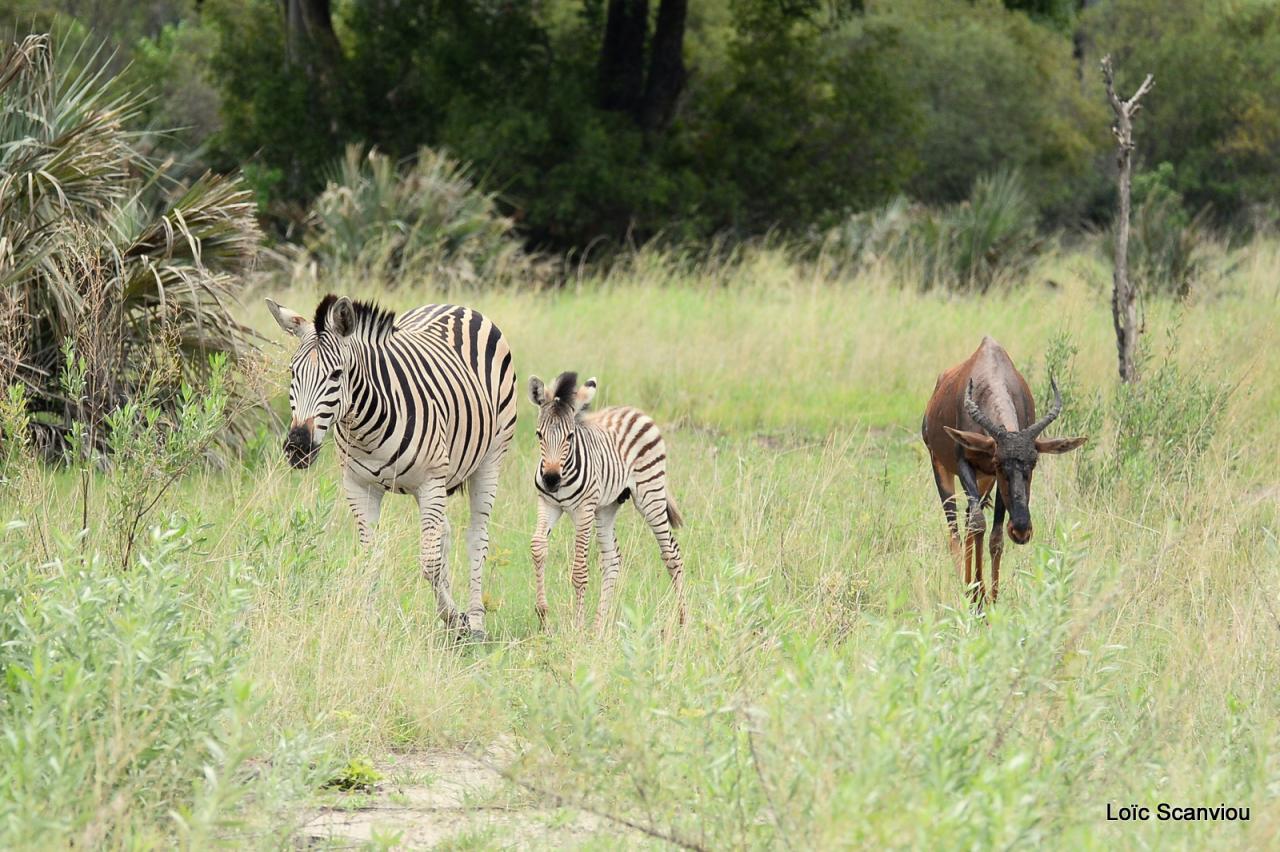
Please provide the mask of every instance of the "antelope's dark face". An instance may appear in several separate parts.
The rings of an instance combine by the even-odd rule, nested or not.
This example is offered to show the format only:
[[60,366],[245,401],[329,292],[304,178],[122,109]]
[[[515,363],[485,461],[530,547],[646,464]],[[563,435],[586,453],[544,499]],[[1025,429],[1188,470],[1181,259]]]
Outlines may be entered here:
[[570,459],[577,436],[580,415],[595,396],[597,385],[595,378],[589,379],[580,389],[577,384],[577,374],[573,372],[560,373],[549,388],[536,376],[530,376],[529,387],[530,400],[539,410],[536,435],[539,446],[539,465],[535,480],[544,491],[553,492],[559,487],[564,470]]
[[1048,415],[1025,429],[1014,431],[1002,429],[979,411],[967,392],[965,403],[966,409],[972,418],[986,430],[987,434],[947,428],[947,432],[964,451],[971,464],[979,470],[994,474],[999,494],[1009,514],[1006,530],[1011,540],[1020,545],[1029,543],[1034,535],[1029,505],[1032,478],[1041,454],[1059,454],[1071,451],[1085,443],[1086,437],[1043,439],[1038,436],[1061,411],[1061,397],[1054,382],[1055,401]]
[[307,468],[313,463],[329,429],[342,407],[347,356],[346,340],[354,326],[354,311],[349,299],[326,296],[317,309],[316,320],[311,321],[267,298],[268,308],[282,328],[299,339],[299,345],[291,361],[290,405],[291,423],[283,448],[290,465],[297,469]]

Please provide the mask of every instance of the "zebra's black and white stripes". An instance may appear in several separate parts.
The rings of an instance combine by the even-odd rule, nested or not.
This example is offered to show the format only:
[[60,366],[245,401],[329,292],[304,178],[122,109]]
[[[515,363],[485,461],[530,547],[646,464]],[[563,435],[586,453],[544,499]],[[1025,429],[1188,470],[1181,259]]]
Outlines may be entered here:
[[589,545],[593,525],[599,542],[602,581],[595,630],[603,630],[620,571],[620,556],[613,526],[620,506],[630,498],[653,531],[673,585],[679,621],[684,624],[683,559],[672,530],[682,524],[667,487],[666,448],[658,428],[649,416],[632,407],[612,407],[594,414],[585,411],[598,389],[594,377],[579,388],[576,373],[561,373],[549,388],[536,377],[530,377],[530,399],[539,409],[537,435],[540,457],[534,480],[539,496],[538,520],[531,544],[536,583],[536,610],[544,623],[547,609],[544,572],[549,532],[563,513],[569,514],[575,526],[575,544],[571,574],[575,597],[575,618],[580,625],[584,619]]
[[[290,396],[292,424],[284,449],[294,467],[309,467],[330,428],[334,431],[347,499],[357,520],[362,543],[370,544],[386,491],[415,495],[420,513],[422,572],[433,585],[441,618],[450,628],[469,628],[472,637],[483,636],[482,573],[488,549],[488,523],[496,495],[500,463],[513,437],[516,417],[514,369],[510,349],[498,328],[476,311],[452,305],[428,305],[397,315],[366,304],[328,295],[320,303],[312,321],[267,299],[276,322],[301,341],[292,361]],[[465,623],[452,599],[445,561],[448,536],[444,497],[465,484],[472,512],[467,536],[470,571],[470,598]]]

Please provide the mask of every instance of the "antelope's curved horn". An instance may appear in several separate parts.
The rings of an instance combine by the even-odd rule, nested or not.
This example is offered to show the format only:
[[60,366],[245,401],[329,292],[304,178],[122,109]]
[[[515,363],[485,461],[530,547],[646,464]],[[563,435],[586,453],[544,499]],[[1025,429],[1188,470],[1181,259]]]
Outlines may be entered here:
[[1056,382],[1056,378],[1051,376],[1051,385],[1054,396],[1054,400],[1048,412],[1029,427],[1026,431],[1030,433],[1031,437],[1036,437],[1060,415],[1062,407],[1062,402],[1060,392]]
[[1005,433],[1004,429],[991,420],[978,406],[972,399],[973,379],[971,378],[966,389],[964,401],[964,408],[966,412],[973,420],[993,437],[997,437]]

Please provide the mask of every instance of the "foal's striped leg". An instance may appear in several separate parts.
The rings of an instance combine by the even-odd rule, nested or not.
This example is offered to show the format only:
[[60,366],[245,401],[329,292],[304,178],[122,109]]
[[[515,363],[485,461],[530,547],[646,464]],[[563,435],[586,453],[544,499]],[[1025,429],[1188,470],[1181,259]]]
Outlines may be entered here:
[[659,546],[661,555],[670,576],[676,598],[677,611],[679,623],[683,625],[686,620],[686,613],[683,592],[683,558],[678,544],[672,531],[664,482],[659,481],[659,487],[642,493],[638,496],[637,506],[654,534]]
[[601,590],[593,630],[598,634],[602,633],[608,623],[609,612],[620,571],[621,560],[615,534],[615,522],[619,507],[616,502],[598,510],[596,515],[597,533],[601,567]]

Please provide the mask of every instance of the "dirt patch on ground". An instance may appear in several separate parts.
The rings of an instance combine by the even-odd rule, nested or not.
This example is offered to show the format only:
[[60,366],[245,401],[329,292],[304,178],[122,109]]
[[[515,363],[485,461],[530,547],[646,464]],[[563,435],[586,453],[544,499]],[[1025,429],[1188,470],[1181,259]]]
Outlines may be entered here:
[[621,839],[622,828],[593,815],[572,809],[549,807],[503,778],[495,769],[459,752],[438,751],[388,756],[376,766],[384,777],[371,792],[353,793],[327,792],[319,805],[306,811],[298,837],[302,848],[355,848],[386,845],[404,848],[483,848],[524,849],[575,848],[590,840]]

